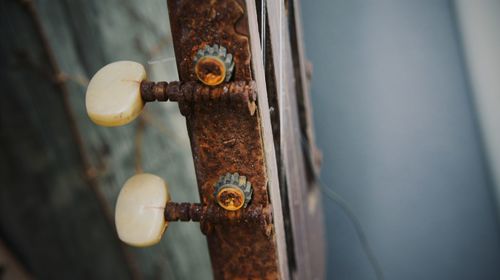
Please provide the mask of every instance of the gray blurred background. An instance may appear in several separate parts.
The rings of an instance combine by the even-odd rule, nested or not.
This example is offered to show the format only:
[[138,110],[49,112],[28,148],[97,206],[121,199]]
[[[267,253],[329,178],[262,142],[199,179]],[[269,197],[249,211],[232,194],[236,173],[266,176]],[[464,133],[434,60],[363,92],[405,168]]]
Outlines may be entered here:
[[[500,234],[495,206],[494,159],[487,158],[500,143],[488,143],[489,132],[483,124],[491,118],[498,134],[500,102],[499,71],[500,1],[453,1],[437,0],[415,1],[318,0],[302,2],[306,52],[313,65],[312,96],[318,144],[324,153],[322,179],[347,201],[359,217],[387,279],[500,279]],[[350,222],[341,208],[325,197],[325,207],[328,241],[328,279],[376,279]],[[497,72],[490,73],[490,81],[496,88],[485,88],[472,72],[496,65]],[[491,115],[485,115],[477,99],[486,90],[496,101]],[[491,47],[479,50],[479,55],[486,55],[486,65],[475,66],[476,45],[480,39]],[[484,37],[470,37],[463,32],[486,33]],[[482,21],[488,21],[485,27],[480,25]],[[468,31],[469,24],[477,28]]]

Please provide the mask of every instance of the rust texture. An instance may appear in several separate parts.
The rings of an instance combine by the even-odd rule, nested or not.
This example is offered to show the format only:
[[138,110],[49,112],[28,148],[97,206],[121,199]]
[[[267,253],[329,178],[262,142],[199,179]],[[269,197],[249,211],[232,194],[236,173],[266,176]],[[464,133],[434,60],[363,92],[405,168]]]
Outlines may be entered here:
[[[233,173],[237,172],[253,183],[253,197],[248,207],[233,211],[226,211],[224,216],[238,215],[245,216],[257,209],[270,209],[262,137],[258,114],[249,115],[247,105],[242,102],[228,103],[208,99],[204,102],[179,102],[181,111],[188,112],[186,116],[202,206],[209,208],[218,207],[214,197],[214,186],[220,177],[228,172]],[[232,78],[237,81],[252,81],[250,48],[248,34],[248,24],[244,2],[233,0],[210,1],[202,0],[168,0],[171,27],[180,80],[184,82],[197,81],[193,60],[198,50],[208,45],[218,44],[227,48],[227,52],[233,54],[235,66]],[[228,224],[217,224],[206,220],[201,222],[202,231],[206,233],[209,247],[213,270],[215,279],[279,279],[278,264],[275,237],[271,222],[267,231],[245,220]],[[188,214],[197,214],[188,207]]]
[[213,87],[206,86],[196,81],[180,82],[161,82],[143,81],[141,84],[141,97],[145,102],[160,101],[190,102],[205,101],[211,100],[216,101],[242,102],[244,104],[256,101],[255,81],[237,81],[226,83]]
[[166,204],[164,215],[165,215],[165,220],[170,222],[179,221],[184,221],[205,222],[215,224],[226,224],[243,223],[263,226],[264,230],[271,221],[270,207],[264,208],[262,206],[254,207],[248,211],[227,211],[220,207],[215,205],[204,205],[200,203],[180,203],[170,202]]

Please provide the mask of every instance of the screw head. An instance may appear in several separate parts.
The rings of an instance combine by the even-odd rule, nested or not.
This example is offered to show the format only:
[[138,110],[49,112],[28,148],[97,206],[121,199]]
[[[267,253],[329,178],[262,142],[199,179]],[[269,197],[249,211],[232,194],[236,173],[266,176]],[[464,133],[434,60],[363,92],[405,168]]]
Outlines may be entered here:
[[245,196],[242,190],[232,185],[227,185],[217,193],[216,199],[219,205],[225,209],[231,211],[235,211],[239,209],[244,205],[245,197]]
[[215,185],[215,191],[214,193],[215,199],[219,206],[229,211],[235,211],[247,206],[250,201],[252,197],[253,190],[250,182],[248,182],[245,176],[241,176],[237,173],[228,173],[225,175],[220,177],[219,181]]
[[217,57],[213,56],[205,56],[200,58],[197,62],[195,66],[195,72],[198,79],[205,84],[210,86],[214,86],[222,83],[225,79],[226,73],[226,69],[224,64],[222,60]]
[[232,55],[227,53],[226,48],[216,44],[212,46],[206,46],[202,49],[199,50],[194,58],[194,71],[198,79],[203,83],[209,86],[215,86],[220,84],[225,81],[229,81],[231,77],[234,68],[234,64]]

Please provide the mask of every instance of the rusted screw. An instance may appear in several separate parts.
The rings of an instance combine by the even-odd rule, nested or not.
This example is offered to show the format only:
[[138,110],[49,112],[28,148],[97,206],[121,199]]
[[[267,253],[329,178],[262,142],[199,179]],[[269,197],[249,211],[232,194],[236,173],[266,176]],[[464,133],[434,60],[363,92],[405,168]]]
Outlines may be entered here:
[[199,50],[194,58],[194,68],[197,78],[203,83],[209,86],[215,86],[220,84],[225,81],[229,81],[232,75],[234,64],[232,54],[228,54],[226,48],[216,44],[212,46],[206,46],[202,49]]
[[227,210],[231,211],[235,211],[247,206],[251,199],[253,190],[252,189],[251,183],[247,180],[245,176],[241,176],[237,173],[232,174],[228,173],[225,175],[220,177],[219,181],[215,185],[215,190],[214,195],[217,202],[221,207]]

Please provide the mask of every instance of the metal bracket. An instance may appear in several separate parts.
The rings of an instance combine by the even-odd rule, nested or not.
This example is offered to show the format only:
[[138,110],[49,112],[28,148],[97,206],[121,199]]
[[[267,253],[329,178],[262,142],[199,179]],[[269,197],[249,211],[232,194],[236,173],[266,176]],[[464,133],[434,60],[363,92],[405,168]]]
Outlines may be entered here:
[[[225,218],[235,214],[243,217],[260,209],[271,209],[267,186],[268,182],[263,146],[259,114],[243,114],[249,107],[243,102],[226,103],[205,97],[205,102],[190,102],[179,100],[180,109],[186,116],[201,200],[201,205],[207,209],[218,207],[214,198],[214,186],[220,175],[238,172],[245,175],[253,187],[252,201],[247,208],[243,208],[237,211],[225,211]],[[168,5],[179,76],[182,82],[196,81],[197,77],[193,65],[198,50],[208,45],[217,44],[224,47],[233,55],[234,67],[231,79],[248,82],[252,81],[251,56],[249,41],[249,30],[244,1],[235,0],[203,1],[169,0]],[[265,222],[271,217],[259,216],[256,224],[263,224],[265,229],[242,219],[236,219],[232,224],[216,223],[207,219],[200,224],[207,236],[214,275],[215,279],[280,279],[276,243],[272,222]],[[206,93],[202,96],[212,96]],[[192,214],[198,213],[193,210]]]

